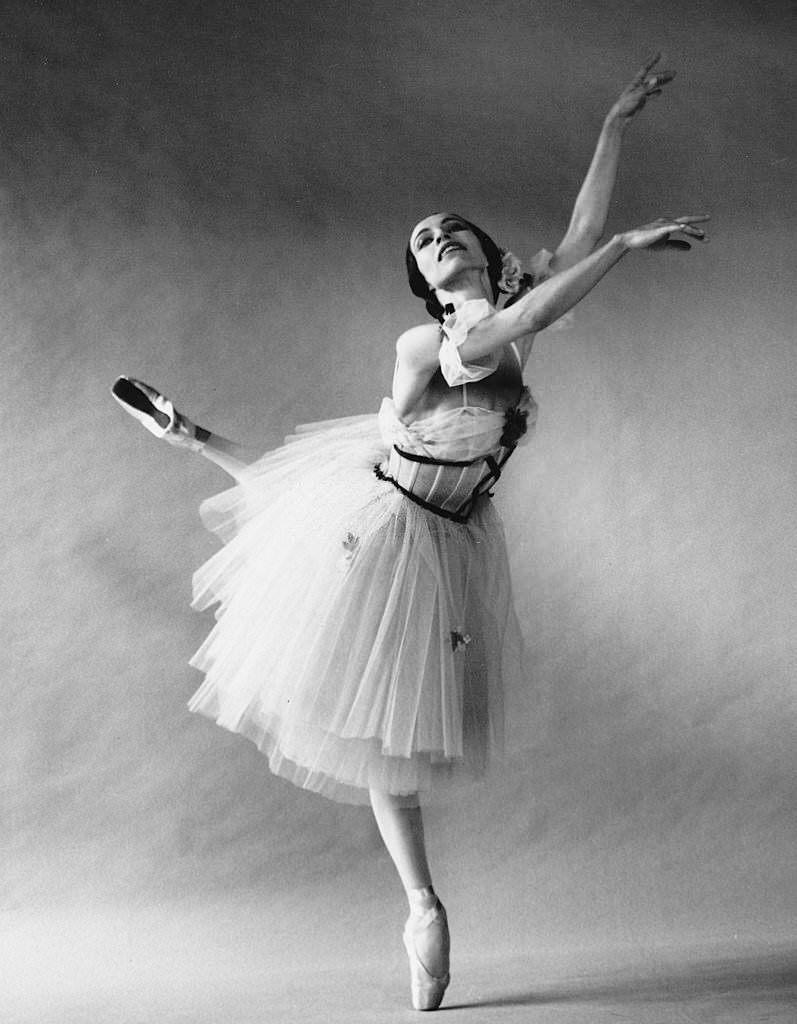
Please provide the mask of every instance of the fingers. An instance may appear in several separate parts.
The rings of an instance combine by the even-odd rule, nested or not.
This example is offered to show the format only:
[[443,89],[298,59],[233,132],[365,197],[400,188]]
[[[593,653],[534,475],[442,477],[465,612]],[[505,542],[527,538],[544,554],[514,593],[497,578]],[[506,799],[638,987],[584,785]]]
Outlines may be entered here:
[[[651,223],[638,230],[641,235],[635,247],[640,247],[655,250],[689,250],[693,241],[706,242],[707,238],[704,230],[699,225],[710,219],[708,214],[683,216],[675,218],[660,217]],[[631,232],[632,237],[637,232]],[[674,237],[679,235],[687,237]]]
[[662,87],[670,82],[674,79],[676,72],[667,70],[659,72],[653,75],[646,76],[641,85],[645,90],[647,97],[660,94],[662,91]]
[[674,218],[673,223],[678,225],[677,230],[683,233],[702,241],[707,241],[707,236],[704,230],[696,225],[704,223],[710,219],[710,215],[699,215]]
[[684,233],[696,237],[705,237],[705,231],[699,227],[688,225],[680,224],[674,229]]
[[655,54],[648,58],[633,79],[633,84],[637,85],[641,85],[644,81],[650,70],[657,64],[661,57],[661,52],[657,51]]
[[[688,236],[693,239],[703,242],[709,241],[703,228],[696,226],[710,219],[709,215],[695,215],[693,216],[684,216],[670,219],[669,223],[672,231]],[[684,239],[675,239],[668,236],[667,241],[668,246],[672,248],[692,248]]]
[[647,59],[634,77],[631,84],[632,88],[643,88],[647,97],[660,94],[662,86],[672,81],[676,72],[666,69],[657,70],[651,74],[653,69],[661,58],[661,52],[656,52],[653,56]]
[[649,71],[660,61],[661,57],[661,51],[657,51],[647,58],[644,64],[644,71],[645,75]]

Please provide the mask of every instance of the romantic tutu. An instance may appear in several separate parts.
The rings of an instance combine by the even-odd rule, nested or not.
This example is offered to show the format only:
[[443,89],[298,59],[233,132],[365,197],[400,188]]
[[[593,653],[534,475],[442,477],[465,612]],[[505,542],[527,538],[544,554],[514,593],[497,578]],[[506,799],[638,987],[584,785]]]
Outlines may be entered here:
[[[206,675],[189,708],[254,741],[267,758],[272,771],[298,785],[342,802],[367,803],[369,787],[397,794],[423,792],[460,773],[478,776],[503,747],[503,688],[524,686],[520,629],[512,606],[509,567],[501,522],[486,493],[476,497],[467,522],[445,517],[445,503],[477,459],[499,452],[506,443],[507,413],[472,407],[445,410],[404,426],[387,398],[378,414],[307,425],[242,472],[237,485],[203,503],[202,519],[225,543],[194,576],[194,606],[201,610],[217,603],[216,624],[191,663]],[[424,492],[430,508],[406,495],[391,471],[390,455],[396,448],[418,459],[418,470],[437,474]],[[526,390],[514,415],[533,422],[536,406]]]

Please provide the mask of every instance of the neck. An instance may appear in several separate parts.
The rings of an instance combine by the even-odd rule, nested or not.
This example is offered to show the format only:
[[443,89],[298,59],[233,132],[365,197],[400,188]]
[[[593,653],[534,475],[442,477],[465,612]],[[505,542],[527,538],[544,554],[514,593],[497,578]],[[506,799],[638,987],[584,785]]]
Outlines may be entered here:
[[493,300],[492,291],[486,269],[482,270],[473,269],[467,271],[460,277],[450,282],[447,288],[437,288],[436,296],[441,306],[453,305],[455,311],[466,301],[483,298],[492,304]]

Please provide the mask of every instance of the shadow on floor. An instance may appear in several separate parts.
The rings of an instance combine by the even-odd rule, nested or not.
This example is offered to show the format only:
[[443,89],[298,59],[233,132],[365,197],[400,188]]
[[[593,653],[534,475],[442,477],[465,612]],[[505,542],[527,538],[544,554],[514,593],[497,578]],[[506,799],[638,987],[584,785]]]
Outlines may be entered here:
[[665,959],[627,969],[615,968],[609,974],[604,970],[569,978],[561,983],[546,982],[509,995],[490,997],[472,1002],[463,1001],[444,1005],[445,1010],[459,1010],[575,1003],[661,1003],[723,998],[745,1001],[765,998],[769,1001],[794,1007],[797,1022],[797,947],[754,956],[701,959],[688,963],[668,964]]

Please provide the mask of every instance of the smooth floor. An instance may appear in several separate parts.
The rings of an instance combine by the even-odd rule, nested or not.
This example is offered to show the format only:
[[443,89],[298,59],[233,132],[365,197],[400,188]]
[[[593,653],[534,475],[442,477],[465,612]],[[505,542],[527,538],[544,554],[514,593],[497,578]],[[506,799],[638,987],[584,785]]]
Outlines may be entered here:
[[[273,923],[267,907],[229,905],[78,911],[7,915],[2,934],[3,990],[1,1020],[6,1024],[335,1024],[379,1024],[420,1019],[408,1004],[407,972],[397,930],[393,942],[381,923],[376,929],[366,907],[355,908],[340,922],[330,922],[328,905],[297,901]],[[467,935],[454,933],[453,980],[441,1012],[446,1022],[565,1022],[569,1024],[697,1024],[795,1024],[797,1020],[797,942],[763,942],[743,948],[713,945],[630,945],[622,949],[563,947],[552,949],[503,949],[499,934],[493,949],[476,949]]]

